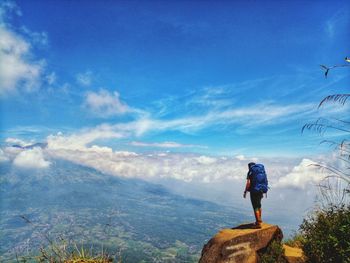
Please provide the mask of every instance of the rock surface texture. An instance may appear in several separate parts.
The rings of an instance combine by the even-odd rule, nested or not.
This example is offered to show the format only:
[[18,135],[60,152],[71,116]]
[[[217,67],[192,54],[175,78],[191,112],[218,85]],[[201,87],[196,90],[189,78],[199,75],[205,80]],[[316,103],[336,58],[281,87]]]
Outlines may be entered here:
[[265,248],[274,240],[281,241],[283,237],[281,229],[277,226],[263,223],[261,229],[254,229],[252,224],[241,225],[235,228],[222,230],[213,237],[203,248],[200,263],[254,263],[258,262],[258,256],[257,252]]
[[296,248],[285,245],[283,245],[283,247],[285,250],[285,259],[286,259],[288,263],[304,263],[305,261],[305,259],[302,251],[300,248]]

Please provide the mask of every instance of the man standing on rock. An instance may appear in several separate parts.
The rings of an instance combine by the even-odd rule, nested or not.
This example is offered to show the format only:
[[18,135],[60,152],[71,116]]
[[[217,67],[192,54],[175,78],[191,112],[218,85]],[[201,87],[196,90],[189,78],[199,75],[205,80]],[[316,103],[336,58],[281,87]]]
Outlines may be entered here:
[[262,216],[261,201],[263,197],[263,193],[267,193],[268,187],[268,182],[265,170],[263,164],[257,164],[252,162],[248,164],[249,170],[247,176],[247,180],[245,190],[243,195],[244,199],[248,190],[250,193],[250,197],[253,208],[256,221],[254,227],[255,228],[261,228],[262,219],[261,216]]

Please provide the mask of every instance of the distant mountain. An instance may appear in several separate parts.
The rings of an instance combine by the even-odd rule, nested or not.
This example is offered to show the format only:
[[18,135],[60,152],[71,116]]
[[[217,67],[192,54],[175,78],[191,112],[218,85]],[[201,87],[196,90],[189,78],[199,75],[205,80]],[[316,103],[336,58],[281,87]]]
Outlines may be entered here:
[[11,147],[23,149],[32,149],[36,147],[42,148],[46,148],[47,147],[47,143],[34,143],[34,144],[23,146],[16,144],[12,145]]
[[233,226],[247,218],[230,207],[220,206],[214,203],[184,197],[172,193],[161,185],[153,184],[137,179],[128,179],[103,174],[93,169],[60,160],[53,160],[50,168],[41,170],[23,170],[16,168],[9,163],[0,166],[0,224],[1,228],[0,243],[0,253],[3,259],[14,259],[15,253],[24,254],[27,248],[34,250],[47,243],[46,235],[50,239],[56,239],[61,235],[64,239],[95,246],[99,249],[102,244],[106,248],[120,251],[124,262],[139,262],[143,259],[149,262],[197,262],[202,245],[220,228]]

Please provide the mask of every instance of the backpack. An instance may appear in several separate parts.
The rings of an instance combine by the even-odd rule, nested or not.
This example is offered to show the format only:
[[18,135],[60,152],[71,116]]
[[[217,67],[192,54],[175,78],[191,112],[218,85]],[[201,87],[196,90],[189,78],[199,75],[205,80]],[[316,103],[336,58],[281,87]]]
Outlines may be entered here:
[[254,192],[258,192],[267,193],[268,189],[268,182],[266,173],[263,165],[261,164],[255,164],[250,169],[252,174],[251,191]]

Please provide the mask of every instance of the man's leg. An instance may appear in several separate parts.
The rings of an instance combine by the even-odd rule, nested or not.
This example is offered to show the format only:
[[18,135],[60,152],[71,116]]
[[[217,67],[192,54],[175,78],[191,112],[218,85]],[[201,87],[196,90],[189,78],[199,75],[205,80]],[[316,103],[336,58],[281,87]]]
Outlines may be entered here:
[[261,207],[260,197],[259,194],[250,192],[250,194],[252,206],[253,206],[254,215],[256,220],[255,225],[258,228],[262,227],[260,225],[260,223],[261,219],[259,210],[259,202],[260,204],[260,209]]
[[255,223],[257,226],[260,222],[260,213],[258,209],[257,209],[253,211],[255,212],[254,213],[256,221]]
[[262,222],[262,214],[261,201],[263,197],[263,196],[262,192],[261,195],[260,193],[257,200],[258,214],[258,221],[260,225]]
[[259,217],[259,222],[262,223],[262,211],[261,207],[258,211]]
[[257,228],[257,229],[261,228],[261,221],[259,216],[260,216],[259,210],[257,209],[255,210],[254,211],[254,216],[255,214],[256,221],[253,227],[251,228]]

